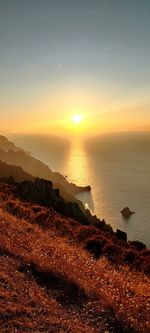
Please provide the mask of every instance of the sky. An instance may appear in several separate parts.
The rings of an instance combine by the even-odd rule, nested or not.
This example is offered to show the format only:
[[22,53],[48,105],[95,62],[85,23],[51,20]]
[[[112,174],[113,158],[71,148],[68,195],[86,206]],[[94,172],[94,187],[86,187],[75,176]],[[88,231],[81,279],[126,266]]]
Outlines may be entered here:
[[[92,135],[110,131],[150,130],[150,0],[144,0],[45,0],[0,0],[0,133],[52,133],[68,135],[72,133]],[[72,119],[75,114],[83,116],[80,123],[74,123]]]

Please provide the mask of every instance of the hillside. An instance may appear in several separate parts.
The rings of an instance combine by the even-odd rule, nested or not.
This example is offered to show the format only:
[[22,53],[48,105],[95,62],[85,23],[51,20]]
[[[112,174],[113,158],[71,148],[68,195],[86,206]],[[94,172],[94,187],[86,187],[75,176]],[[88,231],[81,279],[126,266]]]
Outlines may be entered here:
[[1,161],[0,162],[0,179],[3,178],[7,178],[11,176],[15,179],[16,182],[22,182],[26,180],[30,180],[33,181],[34,179],[35,178],[23,170],[20,166],[9,165]]
[[1,149],[7,152],[7,151],[11,149],[11,150],[16,151],[22,150],[20,149],[19,148],[15,146],[15,144],[11,142],[4,136],[0,135],[0,149]]
[[12,143],[7,140],[8,139],[0,135],[0,160],[8,164],[22,167],[22,169],[34,177],[37,177],[44,178],[53,182],[55,188],[59,188],[61,192],[61,195],[67,200],[76,200],[76,199],[72,197],[77,193],[81,191],[86,190],[90,191],[90,186],[81,187],[67,181],[67,179],[59,173],[58,172],[54,172],[45,164],[39,160],[31,156],[30,154],[23,150],[18,148]]
[[[59,214],[51,207],[44,207],[36,203],[29,202],[18,197],[15,187],[0,183],[0,242],[1,280],[0,295],[1,303],[0,308],[1,332],[61,332],[130,333],[148,333],[150,328],[149,314],[150,300],[150,276],[142,272],[148,260],[150,254],[148,250],[133,250],[133,245],[125,244],[110,234],[93,226],[84,224]],[[105,241],[105,245],[99,259],[95,260],[94,256],[90,254],[88,246],[90,238]],[[125,254],[131,253],[131,247],[137,261],[144,263],[140,267],[133,264],[125,263]],[[119,247],[119,252],[116,253],[115,245]],[[112,256],[107,250],[111,247]],[[122,251],[122,258],[118,255]]]

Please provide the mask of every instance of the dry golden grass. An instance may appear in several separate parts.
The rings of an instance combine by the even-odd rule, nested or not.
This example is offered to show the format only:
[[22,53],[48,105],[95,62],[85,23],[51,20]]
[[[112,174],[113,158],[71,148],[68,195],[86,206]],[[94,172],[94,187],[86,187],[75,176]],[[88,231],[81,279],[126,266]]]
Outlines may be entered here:
[[[38,224],[31,224],[25,219],[18,217],[14,217],[4,210],[5,206],[0,209],[0,225],[1,231],[0,235],[1,253],[1,287],[0,291],[1,301],[0,316],[1,314],[1,332],[8,332],[87,332],[144,333],[148,333],[150,329],[150,278],[143,273],[131,270],[128,265],[121,265],[115,266],[104,257],[96,261],[79,245],[71,244],[67,238],[56,235],[56,229],[50,228],[41,229]],[[55,215],[51,211],[51,224],[55,219]],[[35,210],[39,210],[37,206]]]
[[[113,235],[103,230],[99,229],[92,225],[82,225],[82,220],[81,223],[76,221],[71,218],[66,218],[55,212],[52,208],[48,208],[29,202],[21,201],[16,195],[15,191],[15,187],[0,183],[0,207],[12,215],[25,220],[33,224],[38,224],[41,228],[51,232],[53,230],[56,234],[67,238],[69,242],[73,243],[80,244],[91,252],[95,258],[97,258],[102,255],[106,256],[114,263],[127,263],[138,270],[142,270],[147,273],[150,273],[150,251],[146,250],[139,251],[132,245],[128,243],[118,239]],[[90,247],[92,242],[94,249],[94,254]]]

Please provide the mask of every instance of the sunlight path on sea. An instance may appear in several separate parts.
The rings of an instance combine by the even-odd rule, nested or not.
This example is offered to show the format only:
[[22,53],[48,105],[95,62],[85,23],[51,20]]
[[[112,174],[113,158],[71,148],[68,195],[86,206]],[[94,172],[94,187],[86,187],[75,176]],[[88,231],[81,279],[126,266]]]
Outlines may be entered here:
[[[92,185],[90,184],[91,176],[91,166],[89,165],[87,156],[86,152],[84,148],[84,144],[82,141],[74,140],[76,141],[72,141],[72,142],[69,154],[68,159],[66,162],[67,177],[68,181],[69,181],[81,186]],[[92,211],[94,211],[94,206],[91,193],[89,192],[82,192],[84,193],[79,193],[77,196],[78,199],[82,200],[85,206],[85,208],[89,208]]]
[[68,172],[68,180],[76,183],[82,186],[86,184],[89,177],[88,172],[89,174],[89,168],[85,150],[84,149],[83,143],[80,141],[73,141],[71,146],[67,162],[66,169]]
[[[119,153],[116,151],[112,151],[111,142],[109,152],[107,147],[103,141],[95,144],[94,149],[91,150],[89,145],[84,142],[77,140],[72,142],[67,159],[65,161],[65,171],[68,177],[68,181],[73,182],[80,186],[90,185],[92,189],[91,192],[85,192],[79,193],[76,197],[83,202],[86,208],[89,208],[92,213],[101,219],[105,219],[106,222],[112,226],[115,231],[118,228],[128,233],[128,239],[133,240],[137,239],[143,241],[149,246],[148,233],[149,228],[147,223],[148,209],[146,198],[145,199],[141,206],[140,207],[141,198],[141,191],[147,178],[142,174],[141,179],[138,175],[138,183],[136,176],[134,178],[132,170],[133,169],[138,166],[139,170],[143,170],[141,165],[142,161],[140,156],[137,164],[137,157],[135,154],[135,162],[129,150],[128,154],[120,149]],[[124,207],[129,205],[137,213],[131,217],[129,221],[124,220],[119,211]],[[143,210],[139,208],[144,207],[145,216],[143,214]]]

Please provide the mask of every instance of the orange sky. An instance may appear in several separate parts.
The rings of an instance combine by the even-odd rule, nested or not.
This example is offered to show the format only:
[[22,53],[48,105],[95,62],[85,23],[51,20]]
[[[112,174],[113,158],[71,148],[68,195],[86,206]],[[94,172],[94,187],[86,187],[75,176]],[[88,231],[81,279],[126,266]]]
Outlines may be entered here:
[[[79,92],[64,90],[59,93],[54,92],[50,95],[46,95],[42,96],[42,90],[41,95],[33,96],[25,101],[24,103],[20,100],[13,105],[12,101],[7,101],[7,104],[2,105],[1,118],[1,132],[4,133],[33,133],[60,134],[66,136],[70,136],[71,134],[84,135],[93,135],[111,131],[144,130],[150,130],[149,96],[145,92],[137,94],[127,101],[123,98],[118,99],[113,97],[112,93],[105,94],[103,90],[99,96],[97,92],[93,93],[87,89],[82,96]],[[81,123],[75,123],[71,120],[74,114],[79,114],[83,117]]]

